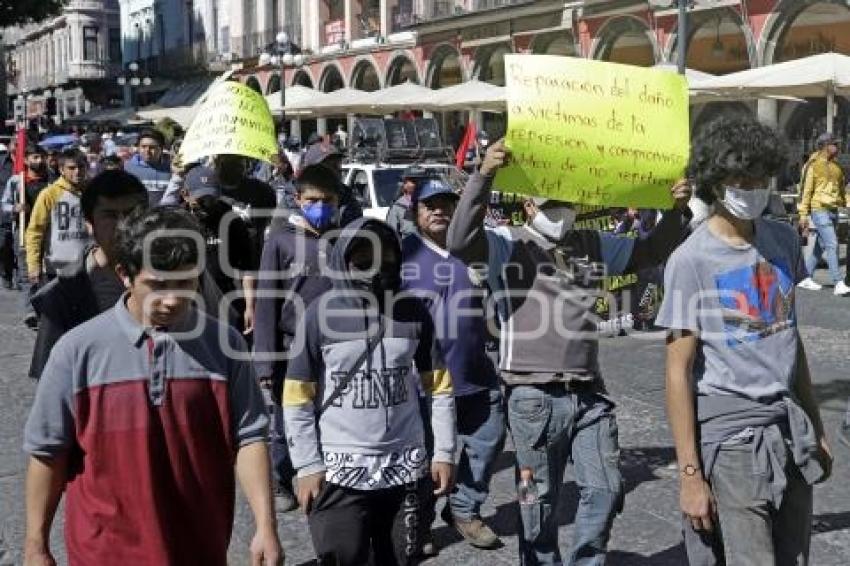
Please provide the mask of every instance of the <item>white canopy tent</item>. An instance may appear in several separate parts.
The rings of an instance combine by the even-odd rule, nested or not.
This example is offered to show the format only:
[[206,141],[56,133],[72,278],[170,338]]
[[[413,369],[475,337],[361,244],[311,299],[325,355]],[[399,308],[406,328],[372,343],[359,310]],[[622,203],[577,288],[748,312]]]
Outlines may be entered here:
[[291,104],[287,99],[286,113],[309,114],[317,117],[337,115],[344,115],[349,113],[368,112],[371,108],[368,102],[370,93],[365,91],[351,88],[344,88],[328,93],[323,93],[316,91],[317,95],[308,100]]
[[428,108],[435,111],[444,112],[474,109],[484,111],[503,112],[506,108],[506,88],[474,79],[459,84],[437,90],[431,92]]
[[434,91],[430,89],[408,81],[404,83],[370,93],[366,97],[365,102],[370,108],[373,113],[384,114],[409,109],[420,109],[427,108]]
[[712,96],[733,97],[740,99],[793,97],[802,98],[816,98],[825,97],[827,101],[827,131],[832,132],[835,113],[835,95],[850,93],[850,57],[834,53],[825,53],[763,67],[751,69],[703,81],[691,89],[698,99],[703,98],[711,102]]
[[[302,114],[309,113],[305,108],[318,102],[328,95],[312,88],[306,87],[302,85],[294,85],[285,88],[285,104],[284,109],[287,114]],[[265,98],[273,115],[281,115],[281,92],[277,91],[266,96]]]

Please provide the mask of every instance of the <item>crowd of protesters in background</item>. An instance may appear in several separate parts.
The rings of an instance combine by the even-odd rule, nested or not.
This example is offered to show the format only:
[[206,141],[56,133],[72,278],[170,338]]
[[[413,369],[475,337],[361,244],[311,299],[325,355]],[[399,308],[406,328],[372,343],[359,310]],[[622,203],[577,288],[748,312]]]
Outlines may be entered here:
[[[801,227],[818,240],[813,253],[806,257],[791,226],[762,219],[769,196],[766,186],[787,158],[782,140],[770,129],[744,120],[716,123],[695,141],[689,176],[670,188],[675,207],[667,212],[626,210],[613,233],[576,228],[576,204],[538,197],[523,199],[519,226],[487,222],[495,174],[511,158],[509,149],[483,132],[470,132],[455,165],[471,174],[460,195],[437,174],[413,165],[404,171],[386,221],[368,219],[342,176],[346,131],[306,142],[281,135],[278,155],[268,164],[228,153],[184,164],[177,141],[152,128],[140,130],[129,149],[121,132],[80,132],[71,146],[52,153],[35,139],[14,142],[0,161],[0,275],[6,288],[21,290],[21,321],[37,333],[29,375],[40,382],[25,434],[28,467],[26,564],[50,564],[49,534],[59,500],[65,495],[65,538],[71,563],[225,564],[234,516],[233,494],[237,480],[246,494],[257,528],[250,549],[254,565],[283,563],[274,514],[303,510],[320,564],[411,564],[440,553],[431,534],[439,497],[446,497],[440,517],[482,553],[502,543],[480,515],[508,429],[514,441],[521,564],[603,565],[613,522],[625,503],[616,413],[599,367],[597,331],[591,311],[603,277],[666,267],[666,299],[658,324],[668,330],[668,405],[679,465],[688,555],[693,564],[734,563],[736,554],[756,556],[754,564],[806,562],[809,550],[812,485],[830,476],[831,456],[815,402],[794,312],[794,288],[819,289],[812,276],[823,254],[837,296],[849,293],[838,271],[837,209],[850,204],[841,169],[834,161],[836,140],[826,134],[802,170]],[[579,493],[573,544],[563,558],[558,536],[565,466],[572,462]],[[676,300],[705,291],[719,276],[738,299],[682,310]],[[759,501],[733,478],[755,464],[764,478]],[[720,145],[737,156],[724,165],[711,160]],[[733,321],[723,311],[743,312]]]

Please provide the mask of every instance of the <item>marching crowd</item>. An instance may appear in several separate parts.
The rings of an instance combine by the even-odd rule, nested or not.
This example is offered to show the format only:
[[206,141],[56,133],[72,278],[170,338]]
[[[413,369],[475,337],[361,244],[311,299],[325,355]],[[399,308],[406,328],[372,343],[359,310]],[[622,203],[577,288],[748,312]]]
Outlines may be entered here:
[[[21,292],[23,321],[37,333],[30,371],[39,386],[23,437],[27,454],[25,562],[29,566],[54,564],[48,540],[59,500],[65,498],[65,540],[70,564],[226,564],[238,480],[250,505],[257,530],[249,548],[253,565],[283,563],[275,512],[304,511],[319,564],[412,564],[439,553],[430,532],[442,496],[441,517],[482,553],[501,544],[481,516],[495,462],[510,431],[515,449],[520,564],[603,565],[612,524],[624,505],[615,404],[607,393],[598,358],[597,325],[591,313],[604,277],[665,264],[665,297],[655,324],[667,329],[667,410],[680,474],[680,501],[688,560],[692,565],[803,565],[809,560],[813,485],[830,477],[832,458],[815,399],[795,311],[796,285],[812,289],[815,260],[805,258],[798,233],[789,224],[763,218],[771,182],[787,161],[786,146],[774,131],[752,120],[717,120],[694,138],[687,178],[670,189],[675,206],[638,239],[575,228],[575,204],[537,197],[523,200],[523,225],[491,225],[486,220],[495,174],[512,156],[501,140],[490,145],[460,195],[439,178],[413,166],[405,173],[388,222],[367,218],[341,176],[342,154],[321,139],[303,149],[288,141],[274,164],[260,166],[238,155],[218,155],[191,167],[165,155],[165,136],[153,129],[140,133],[137,155],[127,162],[104,159],[95,166],[77,148],[60,152],[54,164],[36,143],[25,145],[24,191],[13,177],[3,192],[4,281]],[[824,136],[805,173],[801,223],[816,228],[817,254],[826,254],[837,295],[847,293],[839,276],[835,232],[838,208],[848,204],[831,137]],[[579,494],[573,544],[564,556],[557,540],[563,474],[571,462]],[[695,195],[710,213],[696,219],[689,203]]]

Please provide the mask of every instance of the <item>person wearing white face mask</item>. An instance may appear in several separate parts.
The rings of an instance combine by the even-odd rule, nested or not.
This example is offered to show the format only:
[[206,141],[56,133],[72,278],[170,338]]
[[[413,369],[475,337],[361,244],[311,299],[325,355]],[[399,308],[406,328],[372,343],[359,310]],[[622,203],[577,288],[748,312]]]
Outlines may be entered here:
[[812,485],[829,477],[832,460],[812,388],[806,356],[798,331],[795,310],[795,286],[807,276],[798,235],[789,224],[761,217],[769,198],[768,184],[787,159],[785,144],[773,130],[754,121],[738,119],[710,123],[693,142],[689,172],[697,187],[697,195],[715,210],[672,255],[665,269],[665,296],[655,324],[667,328],[667,407],[680,473],[680,505],[683,515],[686,548],[690,564],[806,564],[808,559],[812,506]]
[[[597,323],[591,309],[601,293],[601,278],[662,263],[685,236],[690,213],[687,205],[691,192],[688,182],[680,182],[671,190],[677,207],[665,213],[655,230],[645,239],[621,238],[591,230],[575,230],[576,212],[572,204],[540,198],[527,198],[522,205],[527,222],[522,226],[485,227],[484,220],[495,173],[509,155],[502,140],[490,146],[478,172],[470,176],[448,230],[447,249],[468,264],[486,263],[489,288],[493,291],[500,320],[500,370],[506,389],[508,422],[516,448],[518,491],[521,501],[520,560],[522,564],[561,564],[557,519],[564,471],[568,460],[573,461],[580,497],[575,523],[575,539],[568,564],[603,565],[612,521],[623,505],[623,486],[618,464],[618,436],[612,402],[607,397],[597,358]],[[528,497],[529,484],[536,490],[536,497]]]

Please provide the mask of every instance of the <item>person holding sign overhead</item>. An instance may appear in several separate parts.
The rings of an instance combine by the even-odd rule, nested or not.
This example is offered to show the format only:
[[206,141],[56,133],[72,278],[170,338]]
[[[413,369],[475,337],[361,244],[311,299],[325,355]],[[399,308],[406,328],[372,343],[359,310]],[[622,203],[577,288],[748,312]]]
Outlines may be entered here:
[[622,507],[624,492],[618,464],[619,447],[616,420],[599,368],[596,323],[592,314],[602,278],[660,264],[685,237],[689,212],[687,205],[691,191],[687,182],[678,182],[671,190],[676,208],[665,213],[655,229],[643,240],[621,238],[591,230],[574,230],[576,212],[573,203],[541,198],[526,198],[523,204],[525,223],[521,226],[486,227],[484,221],[495,173],[504,165],[510,153],[501,139],[489,148],[478,171],[469,178],[448,231],[448,250],[469,264],[486,262],[489,287],[493,291],[501,324],[500,371],[506,386],[508,420],[516,450],[521,506],[520,554],[521,564],[561,564],[557,520],[563,474],[568,460],[573,461],[580,497],[570,564],[604,565],[607,542],[614,517]]

